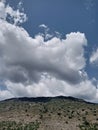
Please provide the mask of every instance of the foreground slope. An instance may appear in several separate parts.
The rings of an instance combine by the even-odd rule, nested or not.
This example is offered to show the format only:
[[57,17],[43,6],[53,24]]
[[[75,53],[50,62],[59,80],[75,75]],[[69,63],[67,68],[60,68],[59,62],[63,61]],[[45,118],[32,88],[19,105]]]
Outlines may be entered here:
[[3,101],[0,102],[0,130],[86,130],[98,130],[98,105],[96,104],[94,104],[88,103],[82,100],[70,97],[65,97],[62,96],[58,97],[53,97],[55,98],[49,97],[29,98],[15,98]]

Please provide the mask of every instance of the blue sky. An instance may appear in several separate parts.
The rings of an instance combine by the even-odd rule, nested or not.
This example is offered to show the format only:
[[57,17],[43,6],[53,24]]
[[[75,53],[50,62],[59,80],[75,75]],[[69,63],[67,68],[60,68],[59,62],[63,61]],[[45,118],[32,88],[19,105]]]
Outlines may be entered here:
[[[1,31],[0,35],[4,37],[4,44],[0,43],[1,50],[1,59],[0,63],[1,67],[0,76],[0,86],[1,90],[0,93],[1,95],[0,100],[13,97],[24,96],[58,96],[56,95],[72,96],[85,99],[85,100],[93,102],[97,102],[98,96],[97,92],[98,80],[98,53],[97,48],[98,38],[97,33],[98,35],[98,15],[97,17],[98,11],[98,0],[27,0],[7,0],[5,4],[2,0],[0,6],[1,7],[0,18],[1,25],[0,27]],[[51,85],[48,84],[51,82]],[[36,48],[33,46],[37,46]]]
[[[27,0],[29,1],[23,0],[23,5],[28,18],[28,21],[23,25],[26,29],[32,35],[39,32],[38,27],[40,24],[44,24],[48,26],[49,26],[49,28],[55,31],[55,30],[65,35],[67,33],[73,32],[76,31],[84,32],[86,35],[91,41],[92,42],[98,42],[97,35],[98,31],[96,26],[97,26],[98,19],[97,15],[98,11],[97,7],[98,5],[98,1],[96,0],[58,0],[52,0],[48,1],[44,0]],[[16,7],[17,3],[18,5],[19,0],[12,0],[14,1],[9,0],[9,2],[12,6]]]
[[[61,36],[66,36],[64,35],[71,32],[75,32],[79,31],[85,33],[86,36],[88,41],[89,46],[88,44],[86,55],[88,56],[91,55],[92,50],[97,48],[96,47],[98,42],[98,35],[97,37],[98,31],[97,25],[98,21],[98,15],[97,17],[98,12],[98,8],[97,10],[98,5],[98,1],[96,0],[46,0],[23,0],[23,6],[27,15],[28,19],[29,20],[22,25],[27,31],[28,31],[31,36],[33,36],[41,31],[40,28],[38,28],[39,25],[44,24],[48,26],[52,32],[57,31],[63,35]],[[96,72],[98,69],[96,68],[92,68],[92,67],[88,62],[87,70],[89,74],[90,77],[94,76],[98,77],[98,75]],[[9,2],[14,8],[16,7],[17,9],[17,6],[20,1],[18,0],[8,0],[8,4]]]

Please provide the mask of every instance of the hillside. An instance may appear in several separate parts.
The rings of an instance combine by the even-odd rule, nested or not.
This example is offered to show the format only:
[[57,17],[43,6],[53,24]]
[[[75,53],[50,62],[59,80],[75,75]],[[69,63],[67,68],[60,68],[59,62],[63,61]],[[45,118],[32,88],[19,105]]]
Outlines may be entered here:
[[29,98],[16,98],[10,99],[3,101],[0,102],[0,130],[98,130],[98,105],[96,104],[89,103],[82,100],[71,97],[65,97],[61,96],[59,97],[49,97]]

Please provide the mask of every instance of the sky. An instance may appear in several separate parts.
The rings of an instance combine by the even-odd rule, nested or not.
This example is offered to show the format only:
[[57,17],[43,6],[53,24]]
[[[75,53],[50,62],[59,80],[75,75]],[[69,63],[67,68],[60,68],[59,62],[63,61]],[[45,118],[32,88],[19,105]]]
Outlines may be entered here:
[[83,99],[90,102],[94,102],[98,103],[98,35],[97,37],[98,31],[98,0],[27,0],[0,0],[0,63],[0,100],[16,97],[24,97],[57,96],[61,95],[66,96],[71,96]]

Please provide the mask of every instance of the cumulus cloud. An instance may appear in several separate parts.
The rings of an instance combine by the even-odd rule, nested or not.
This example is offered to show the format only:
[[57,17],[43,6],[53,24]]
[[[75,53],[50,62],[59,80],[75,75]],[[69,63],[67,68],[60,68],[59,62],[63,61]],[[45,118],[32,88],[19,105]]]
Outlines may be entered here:
[[[26,21],[27,19],[27,17],[25,13],[24,15],[23,8],[21,8],[21,2],[20,2],[17,10],[14,10],[11,6],[7,5],[6,6],[6,2],[2,0],[0,3],[0,19],[8,20],[9,21],[16,25],[18,25]],[[19,11],[22,10],[22,12]]]
[[87,43],[86,39],[84,34],[80,33],[81,32],[67,34],[65,39],[60,39],[56,37],[53,38],[45,42],[43,37],[39,35],[38,34],[35,38],[31,38],[27,32],[21,27],[21,28],[14,25],[10,24],[9,23],[0,21],[0,38],[3,39],[0,43],[1,53],[0,59],[1,63],[0,76],[6,79],[8,79],[14,82],[27,82],[33,80],[31,81],[37,82],[39,81],[42,74],[42,73],[47,72],[51,75],[52,75],[62,80],[65,80],[71,83],[75,83],[80,82],[81,77],[79,71],[83,69],[84,68],[86,63],[85,62],[83,45],[84,47]]
[[6,81],[5,84],[7,86],[7,90],[11,95],[11,97],[13,93],[13,97],[21,97],[26,96],[30,97],[34,96],[32,97],[47,96],[53,96],[51,97],[60,95],[67,96],[71,96],[84,99],[88,101],[95,102],[97,102],[98,98],[98,91],[94,85],[93,85],[92,81],[88,80],[89,79],[84,80],[77,84],[72,84],[71,86],[68,82],[60,80],[56,78],[49,75],[46,76],[46,74],[42,76],[40,82],[32,84],[26,85],[27,84],[23,85],[22,83],[13,83],[9,81]]
[[[9,5],[6,5],[6,7],[4,2],[0,2],[1,11],[0,12],[0,39],[2,39],[0,42],[0,80],[3,81],[4,85],[7,88],[3,90],[0,90],[0,100],[12,97],[29,96],[54,96],[61,95],[70,96],[74,96],[86,99],[87,100],[96,100],[97,90],[95,86],[92,81],[90,81],[87,74],[84,70],[86,65],[86,60],[84,54],[84,47],[87,46],[87,40],[85,34],[80,32],[72,32],[68,34],[66,34],[65,38],[61,38],[56,36],[52,36],[51,38],[45,39],[48,34],[49,37],[48,31],[43,35],[39,33],[39,34],[34,37],[30,37],[28,33],[22,26],[18,26],[18,23],[22,23],[22,22],[26,21],[26,15],[22,12],[13,10]],[[7,21],[8,15],[12,18],[14,22]],[[39,26],[42,27],[46,29],[46,31],[48,27],[43,24]]]

